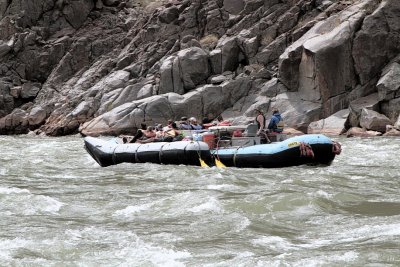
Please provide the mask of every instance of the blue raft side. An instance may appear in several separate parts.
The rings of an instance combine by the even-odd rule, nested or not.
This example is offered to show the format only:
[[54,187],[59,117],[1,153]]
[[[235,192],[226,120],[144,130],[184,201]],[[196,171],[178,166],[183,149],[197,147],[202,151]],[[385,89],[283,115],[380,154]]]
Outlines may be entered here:
[[278,143],[267,144],[263,144],[246,147],[240,148],[229,148],[227,149],[223,148],[216,150],[212,150],[212,154],[225,155],[240,154],[244,155],[245,154],[273,154],[281,152],[290,148],[289,144],[295,142],[301,142],[306,143],[311,145],[316,144],[333,144],[332,140],[324,135],[320,134],[310,134],[308,135],[304,135],[292,137]]

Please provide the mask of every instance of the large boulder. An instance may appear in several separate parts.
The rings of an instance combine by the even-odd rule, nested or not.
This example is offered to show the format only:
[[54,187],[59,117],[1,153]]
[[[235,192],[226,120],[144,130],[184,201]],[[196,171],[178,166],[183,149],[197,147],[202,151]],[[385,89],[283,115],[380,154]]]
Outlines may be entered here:
[[208,61],[208,54],[202,49],[198,47],[192,47],[179,51],[177,55],[179,59],[179,65],[180,69],[181,77],[185,91],[187,91],[195,88],[197,85],[206,83],[206,81],[210,73]]
[[27,112],[21,109],[14,109],[12,113],[2,118],[0,118],[0,134],[25,134],[29,132],[28,125],[29,127]]
[[238,14],[244,9],[245,5],[245,1],[243,0],[224,0],[223,3],[223,8],[228,12],[235,15]]
[[400,1],[394,0],[386,0],[388,1],[383,1],[375,11],[364,19],[361,29],[357,33],[353,43],[352,55],[354,60],[356,71],[359,77],[361,84],[365,84],[373,77],[379,75],[383,67],[395,56],[400,52],[400,20],[398,19],[400,15]]
[[174,6],[170,6],[172,7],[167,8],[161,12],[158,18],[162,23],[167,23],[167,24],[172,22],[178,18],[179,16],[179,11],[178,7]]
[[47,112],[46,112],[45,108],[44,108],[40,106],[33,107],[29,114],[28,119],[29,124],[30,126],[34,126],[41,125],[45,120],[47,116]]
[[[311,90],[308,94],[308,98],[321,95],[319,86],[325,86],[322,89],[335,91],[340,90],[344,90],[343,86],[352,82],[351,59],[351,44],[353,35],[359,27],[371,6],[377,6],[377,0],[367,0],[356,4],[343,11],[317,23],[305,34],[299,39],[288,47],[279,58],[279,71],[281,82],[287,86],[290,91],[297,91],[301,82],[301,86],[306,93]],[[334,89],[335,84],[340,87]],[[325,81],[324,75],[327,75]],[[339,56],[341,60],[337,60]],[[337,65],[338,61],[341,64]],[[312,65],[317,64],[317,66]]]
[[348,109],[344,109],[344,110],[339,111],[327,118],[314,122],[313,122],[309,124],[307,133],[310,134],[321,134],[332,135],[336,136],[342,134],[344,131],[344,126],[347,118],[349,114],[349,110]]
[[387,131],[386,130],[386,125],[391,125],[392,123],[389,118],[388,118],[384,115],[374,111],[363,108],[361,113],[360,122],[360,126],[368,130],[383,132]]
[[400,115],[399,115],[397,120],[394,125],[395,128],[399,130],[400,130]]
[[170,92],[174,92],[179,94],[183,94],[184,90],[183,83],[181,79],[180,67],[179,58],[175,56],[170,56],[163,61],[160,70],[160,81],[159,94],[162,94]]
[[285,92],[279,94],[275,97],[271,99],[271,103],[268,110],[267,119],[271,116],[271,112],[274,108],[278,108],[281,114],[286,125],[290,127],[294,128],[303,132],[307,132],[308,127],[311,122],[316,121],[320,118],[321,109],[321,105],[317,103],[310,101],[305,101],[301,99],[302,96],[297,92]]
[[396,98],[395,98],[389,101],[383,101],[379,104],[381,104],[381,108],[380,112],[385,115],[394,123],[399,115],[400,115],[400,97]]
[[239,55],[240,49],[237,42],[237,37],[235,36],[227,37],[229,36],[223,36],[219,41],[216,48],[221,50],[221,70],[215,70],[215,73],[221,73],[227,71],[234,71],[238,67],[239,61]]
[[400,64],[396,62],[394,62],[388,66],[383,70],[382,75],[380,79],[377,84],[377,87],[379,95],[379,100],[389,100],[394,99],[396,95],[400,97]]
[[347,120],[345,125],[348,130],[351,127],[358,127],[360,124],[360,119],[361,113],[364,108],[369,109],[375,111],[379,111],[379,104],[378,93],[375,93],[358,99],[351,102],[349,106],[349,109],[350,113]]
[[0,58],[1,58],[7,54],[11,51],[11,47],[6,43],[0,40]]
[[94,7],[94,1],[92,0],[79,0],[77,1],[67,1],[63,11],[67,21],[76,29],[80,28],[84,22],[85,22],[87,17],[91,11]]
[[24,83],[22,86],[20,94],[20,97],[25,99],[34,98],[36,97],[39,92],[41,88],[41,84],[37,83]]

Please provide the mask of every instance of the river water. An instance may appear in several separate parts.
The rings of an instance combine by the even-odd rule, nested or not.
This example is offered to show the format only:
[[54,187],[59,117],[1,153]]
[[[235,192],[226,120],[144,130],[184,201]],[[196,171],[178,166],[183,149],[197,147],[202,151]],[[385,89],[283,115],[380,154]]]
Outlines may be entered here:
[[329,167],[302,166],[278,169],[207,169],[190,166],[169,166],[149,164],[124,164],[102,168],[87,154],[80,137],[65,137],[59,138],[16,136],[0,136],[0,266],[381,266],[400,266],[400,139],[379,138],[371,139],[337,139],[342,145],[343,151]]

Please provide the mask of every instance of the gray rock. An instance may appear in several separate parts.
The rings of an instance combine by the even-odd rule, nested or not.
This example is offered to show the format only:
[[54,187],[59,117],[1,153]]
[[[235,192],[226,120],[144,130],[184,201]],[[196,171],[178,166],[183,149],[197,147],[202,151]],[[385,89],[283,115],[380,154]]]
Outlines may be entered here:
[[47,112],[46,111],[43,107],[39,106],[35,106],[37,107],[32,108],[28,116],[28,122],[30,126],[35,126],[43,124],[47,116]]
[[398,130],[400,130],[400,116],[399,114],[397,121],[395,122],[394,127]]
[[400,113],[400,97],[387,101],[384,101],[380,102],[381,113],[385,114],[392,122],[395,122]]
[[218,74],[222,73],[222,50],[220,49],[214,49],[209,53],[209,57],[211,68],[211,73],[214,74]]
[[10,89],[10,95],[15,98],[19,98],[21,96],[22,86],[16,86]]
[[320,134],[331,135],[336,136],[341,134],[346,131],[344,131],[344,126],[346,121],[349,114],[349,110],[348,109],[344,109],[344,110],[339,111],[327,118],[314,122],[313,122],[309,124],[307,133],[310,134]]
[[394,63],[389,65],[388,67],[383,70],[383,73],[380,79],[377,84],[377,87],[379,95],[379,100],[389,100],[395,98],[396,94],[400,95],[400,64],[399,64],[395,62]]
[[37,83],[24,83],[22,86],[20,94],[20,97],[25,99],[32,98],[36,97],[39,92],[41,88],[41,85]]
[[8,44],[3,42],[0,39],[0,58],[1,58],[10,52],[11,48]]
[[239,59],[239,54],[240,50],[236,40],[236,36],[230,37],[226,37],[221,38],[218,44],[217,43],[217,48],[221,48],[221,70],[222,72],[227,71],[234,71],[237,67],[239,63],[238,61]]
[[115,72],[114,72],[110,75],[104,80],[104,86],[108,87],[110,91],[111,90],[112,90],[124,87],[129,79],[130,75],[130,73],[126,71],[122,70],[120,70]]
[[162,23],[167,23],[167,24],[172,22],[176,20],[179,16],[179,10],[176,6],[172,6],[168,8],[167,8],[161,12],[158,18]]
[[149,84],[144,85],[138,92],[137,95],[137,99],[141,99],[146,98],[152,96],[153,90],[153,85]]
[[79,0],[77,1],[71,1],[65,2],[68,4],[64,7],[63,12],[64,16],[65,15],[67,21],[76,29],[80,28],[85,21],[87,17],[90,12],[94,7],[94,3],[93,0]]
[[368,96],[360,98],[350,103],[349,108],[350,113],[347,121],[346,122],[346,128],[354,127],[358,127],[360,124],[360,119],[361,113],[364,108],[376,111],[379,111],[379,102],[378,95],[379,94],[375,93]]
[[360,126],[368,130],[371,130],[381,132],[385,132],[386,130],[386,125],[390,125],[393,123],[386,116],[377,112],[363,108],[361,113],[360,122]]
[[102,1],[105,6],[117,6],[120,2],[120,0],[102,0]]
[[244,9],[245,5],[245,4],[244,0],[224,0],[223,3],[223,8],[228,12],[232,14],[238,14]]
[[361,30],[357,32],[357,34],[353,42],[353,52],[352,52],[356,70],[360,78],[361,85],[369,81],[370,77],[374,77],[378,75],[383,67],[387,64],[390,59],[397,55],[400,51],[399,45],[400,35],[399,29],[400,27],[400,21],[394,18],[399,16],[400,1],[384,1],[373,13],[365,18]]
[[193,89],[198,85],[204,83],[208,77],[210,72],[208,62],[208,56],[206,52],[200,48],[196,47],[185,49],[178,52],[179,63],[180,67],[181,75],[183,86],[186,91]]

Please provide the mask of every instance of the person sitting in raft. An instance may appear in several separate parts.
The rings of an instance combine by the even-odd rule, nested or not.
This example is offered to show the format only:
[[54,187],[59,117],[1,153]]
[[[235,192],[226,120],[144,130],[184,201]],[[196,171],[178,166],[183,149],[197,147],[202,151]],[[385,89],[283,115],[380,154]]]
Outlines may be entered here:
[[168,138],[168,137],[172,137],[172,141],[181,141],[183,138],[183,136],[180,131],[179,131],[177,126],[175,122],[174,121],[171,125],[172,129],[168,130],[170,131],[165,132],[164,136]]
[[[154,131],[154,127],[150,126],[145,130],[141,130],[142,134],[140,137],[135,136],[136,138],[135,142],[140,143],[143,141],[157,137],[156,136],[156,132]],[[134,143],[133,140],[135,139],[132,139],[130,143]]]
[[188,123],[188,118],[184,116],[185,117],[182,117],[180,122],[179,125],[179,129],[184,130],[191,130],[191,127],[189,121]]
[[126,136],[122,136],[122,139],[123,143],[135,143],[137,139],[141,138],[143,136],[143,132],[141,131],[145,131],[147,128],[146,124],[145,123],[141,123],[141,125],[140,129],[138,129],[136,133],[132,139],[128,142],[128,138]]
[[274,109],[272,113],[273,114],[270,121],[268,125],[268,131],[271,132],[282,133],[284,127],[284,123],[278,109]]
[[168,131],[166,130],[172,129],[172,126],[171,126],[174,121],[172,119],[168,119],[167,124],[164,128],[163,126],[163,131]]
[[182,134],[178,131],[178,128],[175,122],[174,121],[171,125],[171,129],[169,129],[165,131],[157,131],[154,136],[145,140],[138,140],[139,143],[161,142],[168,142],[179,141],[183,139],[183,138]]
[[[216,118],[217,119],[205,124],[203,124],[203,128],[206,129],[213,126],[230,126],[233,124],[228,120],[224,120],[221,114]],[[204,123],[204,120],[203,121]]]
[[157,124],[155,127],[155,132],[162,132],[163,131],[163,127],[162,124]]
[[228,120],[224,120],[222,116],[220,114],[217,118],[217,124],[215,125],[220,126],[231,126],[232,124],[232,122]]
[[204,128],[199,124],[197,123],[197,119],[195,117],[191,117],[189,120],[190,124],[192,130],[200,130]]

